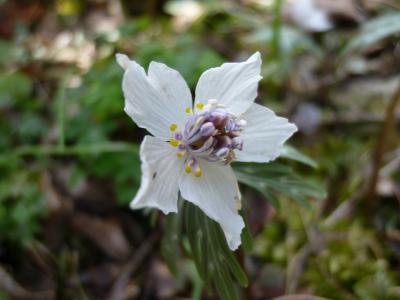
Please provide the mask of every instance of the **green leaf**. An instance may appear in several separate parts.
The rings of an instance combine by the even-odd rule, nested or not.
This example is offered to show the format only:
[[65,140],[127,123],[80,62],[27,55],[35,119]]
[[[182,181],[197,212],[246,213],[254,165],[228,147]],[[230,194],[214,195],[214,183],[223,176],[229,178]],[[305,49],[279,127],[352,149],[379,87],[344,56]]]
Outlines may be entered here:
[[238,164],[234,165],[235,174],[240,182],[255,189],[264,195],[269,202],[275,207],[279,208],[279,204],[277,194],[284,195],[298,202],[304,206],[309,208],[308,198],[324,199],[326,196],[326,190],[319,184],[314,182],[306,181],[291,168],[283,165],[277,162],[272,162],[268,164]]
[[[18,43],[14,41],[9,41],[1,39],[0,40],[0,53],[2,54],[0,57],[0,65],[3,66],[11,65],[17,63],[23,63],[27,61],[28,57],[29,57],[28,52],[26,47],[22,47],[21,44]],[[5,2],[0,0],[0,4],[1,6],[1,2]]]
[[161,254],[171,271],[175,276],[177,273],[177,262],[179,258],[179,253],[180,251],[179,246],[180,224],[180,217],[176,214],[168,214],[166,218],[165,228],[163,238],[161,242]]
[[197,207],[189,202],[184,201],[182,212],[185,226],[184,232],[188,239],[190,247],[190,251],[199,274],[203,280],[206,287],[212,286],[221,299],[226,300],[239,299],[235,288],[236,282],[243,286],[247,286],[248,282],[247,276],[234,254],[229,248],[222,230],[218,223],[210,219]]
[[10,300],[10,298],[4,293],[0,291],[0,300]]
[[235,171],[238,181],[243,184],[253,188],[265,196],[268,201],[275,207],[278,208],[279,206],[279,202],[276,197],[273,196],[267,188],[266,184],[256,176],[240,172],[241,171]]
[[16,73],[3,74],[0,79],[0,102],[2,106],[6,104],[11,104],[15,106],[17,104],[24,104],[23,102],[29,97],[32,90],[33,85],[32,81],[29,77],[24,74],[19,72],[14,72]]
[[282,153],[281,156],[282,157],[294,160],[302,163],[311,167],[316,168],[318,167],[318,165],[313,159],[306,155],[302,153],[293,147],[286,145],[285,145]]
[[[321,56],[322,52],[321,48],[308,36],[302,32],[294,28],[287,26],[280,26],[280,33],[279,48],[282,52],[281,54],[286,56],[306,51]],[[245,42],[253,44],[270,45],[274,37],[274,30],[272,27],[268,27],[262,26],[245,38]]]
[[185,203],[183,210],[183,217],[185,221],[186,236],[188,237],[191,253],[193,255],[193,259],[197,269],[200,276],[205,282],[206,284],[208,283],[206,270],[207,266],[203,262],[203,258],[201,254],[206,252],[202,248],[200,242],[202,242],[202,235],[197,233],[197,230],[203,225],[198,223],[198,220],[196,215],[196,211],[190,207]]
[[239,300],[237,293],[235,290],[235,286],[234,285],[230,279],[230,277],[226,269],[222,268],[216,268],[215,271],[215,281],[214,285],[217,292],[221,299],[226,300]]
[[248,284],[248,280],[246,275],[233,253],[229,248],[225,240],[224,234],[219,226],[210,222],[209,221],[208,225],[210,229],[210,235],[211,241],[214,245],[218,245],[218,248],[222,251],[218,254],[220,259],[225,261],[228,265],[230,270],[235,277],[238,281],[241,286],[246,287]]
[[363,24],[362,28],[359,34],[349,42],[341,54],[346,54],[352,51],[359,49],[365,48],[378,41],[392,35],[400,33],[400,13],[390,13],[371,20]]
[[241,235],[242,245],[245,253],[247,253],[247,254],[251,252],[253,248],[253,242],[251,234],[249,227],[249,225],[246,218],[242,215],[245,225],[244,229],[242,231]]

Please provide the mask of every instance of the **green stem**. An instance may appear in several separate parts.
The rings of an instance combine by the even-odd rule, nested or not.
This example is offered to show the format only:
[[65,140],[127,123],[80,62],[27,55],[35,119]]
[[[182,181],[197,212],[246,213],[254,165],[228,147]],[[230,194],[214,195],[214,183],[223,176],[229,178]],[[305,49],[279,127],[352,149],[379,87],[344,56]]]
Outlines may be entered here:
[[274,64],[274,73],[275,80],[273,77],[269,85],[269,93],[271,98],[277,100],[278,96],[278,89],[277,80],[276,76],[280,76],[278,70],[281,66],[282,62],[281,45],[281,39],[282,17],[282,0],[275,0],[275,3],[273,9],[272,31],[271,48],[271,58],[268,60]]
[[275,0],[274,11],[274,15],[272,25],[272,43],[271,47],[272,51],[272,59],[278,61],[280,60],[280,53],[281,55],[280,48],[281,31],[282,23],[282,0]]
[[126,152],[132,152],[138,155],[138,146],[135,144],[126,143],[122,142],[118,142],[114,143],[95,144],[89,145],[80,145],[65,147],[66,146],[61,147],[58,145],[46,145],[24,146],[19,147],[12,152],[12,153],[0,156],[0,162],[4,160],[5,162],[11,156],[23,157],[24,156],[69,156],[92,155],[105,153]]
[[57,120],[59,135],[58,146],[60,150],[64,149],[65,147],[65,96],[66,86],[70,77],[69,72],[68,72],[61,82],[56,95],[57,113]]

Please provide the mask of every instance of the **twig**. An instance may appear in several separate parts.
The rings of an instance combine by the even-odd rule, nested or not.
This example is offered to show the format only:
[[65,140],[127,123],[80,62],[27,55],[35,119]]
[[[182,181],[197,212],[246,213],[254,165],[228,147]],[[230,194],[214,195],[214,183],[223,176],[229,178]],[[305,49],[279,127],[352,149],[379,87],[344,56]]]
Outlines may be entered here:
[[363,184],[352,196],[352,197],[343,202],[327,217],[325,219],[322,224],[322,226],[331,227],[335,225],[340,221],[350,217],[354,212],[357,204],[364,196],[367,189],[367,188],[366,184]]
[[292,295],[288,295],[282,296],[275,298],[272,299],[275,300],[329,300],[331,299],[319,297],[316,296],[303,294],[304,295],[298,294],[294,294]]
[[400,168],[400,148],[395,151],[394,158],[388,162],[385,166],[382,167],[379,173],[379,177],[386,177],[390,176]]
[[29,291],[24,288],[17,282],[11,276],[0,264],[0,290],[3,291],[14,299],[33,300],[47,300],[54,299],[54,291],[33,292]]
[[140,246],[133,256],[129,261],[123,268],[120,274],[116,280],[112,289],[107,299],[110,300],[125,300],[127,299],[124,291],[132,275],[140,266],[146,257],[151,251],[161,235],[157,232],[156,232]]
[[369,213],[373,212],[375,206],[376,190],[377,182],[379,177],[379,173],[382,165],[383,157],[385,153],[391,131],[393,127],[394,121],[395,111],[398,104],[400,100],[400,83],[397,90],[392,97],[386,109],[385,116],[385,120],[379,137],[377,143],[373,157],[373,165],[371,175],[367,192],[367,204]]

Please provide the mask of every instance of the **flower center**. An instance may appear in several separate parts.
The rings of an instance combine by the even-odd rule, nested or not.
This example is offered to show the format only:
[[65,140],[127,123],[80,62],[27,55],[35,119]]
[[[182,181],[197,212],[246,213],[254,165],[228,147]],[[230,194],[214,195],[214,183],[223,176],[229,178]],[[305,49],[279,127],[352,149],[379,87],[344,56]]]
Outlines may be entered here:
[[[201,169],[199,165],[199,158],[212,162],[224,164],[228,164],[235,159],[235,154],[234,150],[242,150],[243,146],[243,141],[241,137],[241,133],[246,123],[245,121],[231,114],[220,104],[214,99],[208,101],[207,106],[199,102],[196,106],[198,109],[197,113],[191,115],[187,122],[183,131],[179,131],[176,125],[172,124],[170,128],[174,133],[174,138],[169,142],[172,146],[177,147],[177,155],[185,159],[185,171],[190,174],[193,170],[195,176],[201,176]],[[192,113],[190,108],[185,111]]]

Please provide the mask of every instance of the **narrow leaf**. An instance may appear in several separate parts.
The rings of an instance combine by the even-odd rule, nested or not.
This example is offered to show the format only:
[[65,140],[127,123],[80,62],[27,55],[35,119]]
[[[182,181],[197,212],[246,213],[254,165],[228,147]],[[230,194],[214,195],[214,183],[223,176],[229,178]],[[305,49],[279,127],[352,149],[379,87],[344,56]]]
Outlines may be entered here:
[[290,159],[297,161],[314,168],[317,168],[318,166],[316,162],[308,156],[302,153],[293,147],[286,145],[284,148],[282,153],[281,156],[282,157]]

